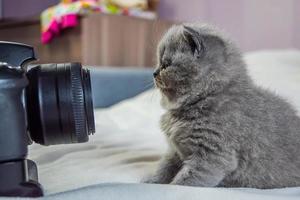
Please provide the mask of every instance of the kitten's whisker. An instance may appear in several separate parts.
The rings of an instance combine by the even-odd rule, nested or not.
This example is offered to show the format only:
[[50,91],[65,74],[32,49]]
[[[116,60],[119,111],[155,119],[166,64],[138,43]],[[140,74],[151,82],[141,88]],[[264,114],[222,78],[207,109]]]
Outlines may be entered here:
[[149,89],[153,87],[154,87],[154,82],[152,81],[148,83],[147,82],[143,89],[144,90]]
[[[153,89],[157,88],[156,84],[155,84],[154,80],[150,80],[149,82],[148,80],[143,89],[143,90],[147,90],[153,88]],[[155,91],[153,90],[150,95],[150,98],[149,99],[151,103],[153,99],[154,94],[155,96]]]
[[151,99],[152,101],[154,97],[157,96],[157,88],[155,88],[152,93]]

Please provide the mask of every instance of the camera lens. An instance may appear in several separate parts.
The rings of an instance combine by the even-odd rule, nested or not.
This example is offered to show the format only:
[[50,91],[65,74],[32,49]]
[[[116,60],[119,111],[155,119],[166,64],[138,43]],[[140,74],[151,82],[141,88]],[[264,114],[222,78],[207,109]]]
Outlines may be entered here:
[[39,144],[48,145],[74,143],[79,143],[88,141],[89,135],[95,131],[92,96],[91,89],[91,83],[89,70],[82,68],[81,64],[77,63],[64,63],[60,64],[44,64],[33,67],[27,72],[27,76],[29,83],[26,92],[27,119],[29,132],[32,140]]

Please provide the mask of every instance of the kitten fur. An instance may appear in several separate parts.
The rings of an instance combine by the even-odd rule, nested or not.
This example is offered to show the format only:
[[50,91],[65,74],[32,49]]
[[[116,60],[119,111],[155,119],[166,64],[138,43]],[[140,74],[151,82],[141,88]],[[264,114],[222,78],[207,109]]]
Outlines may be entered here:
[[300,120],[292,106],[280,97],[255,85],[248,75],[244,61],[238,48],[221,32],[214,27],[206,25],[190,24],[176,25],[169,29],[158,45],[158,64],[154,74],[155,83],[161,92],[162,98],[161,102],[166,111],[161,120],[161,127],[168,141],[169,149],[162,159],[155,173],[142,182],[155,183],[211,187],[242,187],[265,188],[276,188],[296,186],[300,186]]

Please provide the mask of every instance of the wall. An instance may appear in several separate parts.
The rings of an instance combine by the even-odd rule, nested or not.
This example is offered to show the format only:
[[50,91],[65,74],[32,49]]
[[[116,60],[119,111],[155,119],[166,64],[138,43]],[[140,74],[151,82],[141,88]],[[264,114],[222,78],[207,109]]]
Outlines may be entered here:
[[162,18],[171,20],[186,21],[190,22],[195,21],[215,24],[216,25],[225,30],[236,40],[241,48],[246,51],[259,49],[282,48],[300,48],[300,0],[185,0],[161,0],[159,10],[159,14]]
[[[215,24],[229,33],[242,49],[246,51],[251,50],[277,48],[300,48],[300,0],[160,0],[159,13],[162,18],[177,21],[196,21]],[[21,19],[29,16],[38,15],[40,11],[49,6],[56,4],[60,0],[0,0],[2,3],[2,16],[9,18],[13,17]]]
[[39,15],[41,11],[50,6],[57,4],[60,0],[0,0],[1,6],[1,12],[0,19],[3,18],[14,18],[21,19],[25,17],[30,17]]

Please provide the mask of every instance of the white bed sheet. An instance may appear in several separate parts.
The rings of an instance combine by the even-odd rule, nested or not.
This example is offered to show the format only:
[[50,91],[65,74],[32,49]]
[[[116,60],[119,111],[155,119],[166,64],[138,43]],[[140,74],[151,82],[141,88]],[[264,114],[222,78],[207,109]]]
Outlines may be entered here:
[[[159,104],[160,94],[156,91],[150,90],[134,98],[122,102],[110,108],[97,110],[95,112],[96,126],[97,131],[95,135],[90,137],[90,142],[84,144],[64,145],[44,147],[35,144],[30,146],[30,158],[37,162],[39,170],[39,178],[45,189],[47,195],[101,183],[111,183],[115,182],[134,183],[138,183],[143,176],[150,173],[155,167],[157,161],[165,150],[167,145],[158,125],[159,119],[163,111]],[[269,88],[288,99],[300,112],[300,51],[292,50],[287,50],[283,51],[266,51],[249,53],[245,56],[246,60],[249,65],[249,71],[251,75],[259,85]],[[265,195],[273,195],[280,199],[287,199],[292,198],[293,194],[300,194],[300,188],[291,188],[278,191],[274,189],[274,194],[268,190],[253,190],[245,189],[243,194],[247,195],[248,191],[261,197]],[[214,198],[214,189],[217,193],[222,194],[221,189],[213,188],[208,190],[204,188],[197,188],[200,194],[207,199]],[[252,199],[256,199],[254,194]]]

